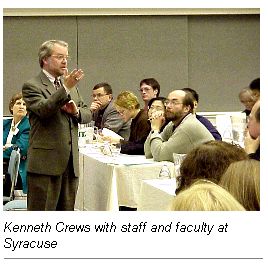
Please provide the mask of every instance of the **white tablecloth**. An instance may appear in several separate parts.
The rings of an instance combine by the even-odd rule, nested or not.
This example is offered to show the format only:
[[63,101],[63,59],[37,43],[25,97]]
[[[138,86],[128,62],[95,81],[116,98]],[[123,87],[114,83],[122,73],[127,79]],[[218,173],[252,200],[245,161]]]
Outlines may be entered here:
[[158,179],[146,180],[142,181],[141,189],[140,194],[138,206],[138,210],[141,211],[162,211],[169,210],[172,201],[175,196],[176,182],[175,178],[171,178],[173,179]]
[[155,162],[151,159],[146,159],[145,156],[131,155],[120,154],[117,158],[107,156],[100,153],[99,150],[90,147],[80,149],[80,174],[79,185],[75,207],[76,210],[95,210],[99,211],[112,210],[118,211],[119,205],[128,207],[137,208],[138,204],[142,181],[148,179],[153,179],[158,178],[159,173],[163,165],[167,164],[172,177],[174,177],[174,164],[170,162]]

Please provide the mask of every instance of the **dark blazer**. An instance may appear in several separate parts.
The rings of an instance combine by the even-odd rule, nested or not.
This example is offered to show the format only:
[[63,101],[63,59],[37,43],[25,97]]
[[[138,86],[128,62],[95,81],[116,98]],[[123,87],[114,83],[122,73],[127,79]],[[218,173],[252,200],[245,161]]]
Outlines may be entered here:
[[[33,173],[56,176],[63,174],[66,168],[71,154],[73,162],[75,177],[79,176],[78,128],[78,123],[87,123],[91,121],[92,117],[91,112],[84,103],[77,89],[73,88],[68,96],[63,86],[56,90],[42,70],[39,75],[25,83],[22,89],[23,95],[29,114],[29,118],[31,126],[28,156],[28,171]],[[80,116],[78,119],[62,111],[61,107],[72,98],[80,110]]]
[[[19,175],[21,176],[23,191],[25,193],[27,193],[27,152],[29,144],[29,137],[30,125],[29,120],[27,116],[25,116],[21,121],[18,126],[18,133],[12,137],[11,144],[12,142],[13,146],[6,149],[3,153],[3,158],[5,159],[9,159],[11,154],[12,150],[17,147],[20,149],[21,158],[19,168]],[[12,117],[11,119],[7,119],[3,120],[3,145],[5,145],[7,140],[8,135],[11,127],[12,121]]]

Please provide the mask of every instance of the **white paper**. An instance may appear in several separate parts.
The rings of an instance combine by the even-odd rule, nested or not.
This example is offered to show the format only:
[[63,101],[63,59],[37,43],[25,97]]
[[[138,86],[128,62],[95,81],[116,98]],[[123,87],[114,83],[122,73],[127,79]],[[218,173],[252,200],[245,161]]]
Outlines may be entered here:
[[113,131],[109,129],[105,128],[103,128],[102,131],[103,136],[111,137],[115,139],[124,139],[124,138]]

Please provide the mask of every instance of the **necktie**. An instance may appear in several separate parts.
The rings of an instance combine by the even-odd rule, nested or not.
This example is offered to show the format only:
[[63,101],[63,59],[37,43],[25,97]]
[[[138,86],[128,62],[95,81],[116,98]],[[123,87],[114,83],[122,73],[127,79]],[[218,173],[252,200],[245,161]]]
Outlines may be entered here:
[[61,84],[59,79],[57,78],[56,77],[54,81],[54,85],[56,89],[56,90],[60,88]]

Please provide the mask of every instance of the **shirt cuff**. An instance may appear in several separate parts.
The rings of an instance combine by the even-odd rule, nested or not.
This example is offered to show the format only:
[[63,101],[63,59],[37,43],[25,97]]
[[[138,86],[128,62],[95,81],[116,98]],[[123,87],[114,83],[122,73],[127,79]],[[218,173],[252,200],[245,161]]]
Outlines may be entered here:
[[159,132],[157,131],[151,131],[150,140],[151,141],[156,138],[158,138],[162,140],[162,138]]
[[74,113],[74,118],[75,116],[78,120],[80,117],[80,112],[78,108],[78,111],[75,115]]

